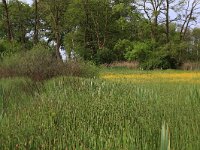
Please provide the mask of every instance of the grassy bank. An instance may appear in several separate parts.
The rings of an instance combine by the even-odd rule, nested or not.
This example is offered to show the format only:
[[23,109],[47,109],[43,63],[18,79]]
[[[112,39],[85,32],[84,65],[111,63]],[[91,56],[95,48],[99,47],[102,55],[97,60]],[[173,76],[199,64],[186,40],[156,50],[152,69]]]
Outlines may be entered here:
[[[0,134],[0,148],[3,149],[95,149],[137,149],[139,150],[160,149],[161,141],[161,129],[163,122],[167,123],[169,127],[171,144],[171,149],[177,149],[198,150],[200,147],[200,130],[199,126],[200,122],[200,83],[178,82],[168,82],[166,78],[164,83],[162,78],[153,82],[157,77],[149,81],[143,77],[140,82],[134,79],[135,72],[124,70],[111,70],[113,71],[104,70],[101,75],[101,79],[89,79],[66,77],[55,78],[40,84],[36,84],[29,80],[24,78],[6,79],[0,80],[1,87],[1,109]],[[163,72],[158,71],[152,72],[145,72],[139,71],[140,76],[148,74],[154,75],[159,74],[179,74],[188,72],[175,72],[171,71]],[[111,73],[116,76],[124,74],[128,75],[132,74],[133,78],[102,78]]]

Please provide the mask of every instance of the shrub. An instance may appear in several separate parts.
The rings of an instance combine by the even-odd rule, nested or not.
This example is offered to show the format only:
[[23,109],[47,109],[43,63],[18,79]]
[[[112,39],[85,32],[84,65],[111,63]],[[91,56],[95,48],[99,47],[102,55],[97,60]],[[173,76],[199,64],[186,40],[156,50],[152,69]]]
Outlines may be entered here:
[[132,51],[133,46],[133,42],[130,41],[125,39],[121,40],[121,39],[115,44],[114,48],[114,52],[115,52],[117,56],[117,60],[120,61],[121,60],[125,60],[125,57],[124,57],[126,53],[127,50],[131,49]]
[[4,72],[3,73],[0,77],[21,76],[29,77],[33,79],[34,80],[39,81],[51,78],[57,76],[68,75],[73,76],[77,76],[90,77],[95,76],[99,73],[98,72],[95,66],[89,63],[84,62],[79,60],[80,61],[70,61],[65,63],[60,60],[56,59],[55,58],[52,53],[50,48],[44,45],[38,44],[31,50],[27,52],[22,53],[18,53],[10,57],[7,57],[3,62],[0,68],[0,72]]
[[180,67],[180,69],[185,70],[200,70],[200,62],[187,62],[183,63]]
[[139,42],[135,43],[132,50],[128,50],[125,56],[127,60],[135,60],[139,62],[141,68],[146,70],[159,69],[176,69],[181,63],[182,57],[180,53],[181,50],[179,49],[183,49],[183,46],[182,45],[178,45],[171,43],[164,45],[159,47],[158,43],[150,42]]
[[3,70],[8,70],[12,72],[12,74],[14,74],[18,76],[28,76],[33,78],[36,80],[40,80],[40,78],[49,78],[46,76],[49,76],[49,67],[53,57],[52,56],[48,49],[42,45],[38,45],[34,47],[33,48],[31,51],[26,52],[22,52],[12,55],[12,56],[5,59],[4,58],[3,64],[3,68],[6,68]]
[[22,50],[22,46],[18,43],[15,41],[10,42],[6,40],[0,40],[0,59],[2,59],[7,56],[9,56],[13,54]]
[[146,69],[144,70],[160,69],[176,69],[178,65],[178,63],[176,59],[168,52],[163,51],[160,51],[156,52],[152,53],[152,54],[146,61],[141,63],[141,68]]
[[58,73],[57,74],[64,76],[69,76],[86,77],[92,78],[94,77],[98,77],[98,73],[99,73],[98,69],[95,65],[95,64],[89,61],[84,61],[80,59],[76,61],[74,61],[72,60],[65,63],[58,63],[57,66],[58,64],[61,66],[57,67],[53,67],[58,69],[56,70],[58,71],[54,71]]
[[152,51],[151,46],[148,42],[144,43],[142,42],[138,42],[134,44],[133,47],[130,47],[126,49],[127,53],[125,54],[125,58],[130,61],[136,61],[134,60],[141,62],[145,61],[149,56],[151,52]]
[[114,61],[115,59],[116,61],[116,57],[117,57],[113,50],[111,50],[107,48],[102,48],[104,49],[100,49],[97,51],[96,58],[96,63],[99,64],[110,63]]

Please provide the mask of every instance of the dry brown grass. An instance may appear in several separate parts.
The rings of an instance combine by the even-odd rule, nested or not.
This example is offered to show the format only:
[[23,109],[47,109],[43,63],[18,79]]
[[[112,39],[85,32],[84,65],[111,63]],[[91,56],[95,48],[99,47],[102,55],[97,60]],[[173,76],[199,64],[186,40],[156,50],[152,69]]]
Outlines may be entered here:
[[[51,60],[49,59],[50,61],[34,61],[30,63],[31,62],[24,62],[24,64],[20,64],[15,67],[15,68],[11,66],[0,66],[0,79],[2,78],[15,77],[28,77],[35,81],[41,81],[49,79],[54,77],[61,76],[67,76],[86,77],[91,77],[98,76],[98,68],[97,68],[92,64],[88,62],[80,61],[70,61],[66,63],[62,63],[64,62],[53,60],[55,61],[50,62]],[[30,65],[27,63],[33,64],[35,65]]]
[[1,78],[14,77],[16,73],[14,70],[3,68],[0,67],[0,80]]
[[182,64],[180,68],[182,70],[200,70],[200,63],[198,62],[186,62]]
[[115,62],[114,62],[110,64],[105,64],[102,66],[111,67],[125,67],[131,69],[138,69],[139,67],[139,63],[135,61],[130,62],[126,61],[117,62],[119,61]]

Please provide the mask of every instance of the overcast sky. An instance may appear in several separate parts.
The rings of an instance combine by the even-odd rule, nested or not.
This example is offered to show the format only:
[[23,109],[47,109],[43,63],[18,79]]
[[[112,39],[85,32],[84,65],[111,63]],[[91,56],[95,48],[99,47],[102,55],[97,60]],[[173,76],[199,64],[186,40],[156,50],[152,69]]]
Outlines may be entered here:
[[33,0],[20,0],[29,4],[32,4]]

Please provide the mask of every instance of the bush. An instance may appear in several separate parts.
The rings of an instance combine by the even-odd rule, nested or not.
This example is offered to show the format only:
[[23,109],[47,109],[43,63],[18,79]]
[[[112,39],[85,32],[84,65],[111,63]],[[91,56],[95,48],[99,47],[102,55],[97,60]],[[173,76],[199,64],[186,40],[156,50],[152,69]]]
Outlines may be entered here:
[[96,62],[97,64],[101,64],[108,63],[108,64],[114,61],[115,59],[116,61],[116,55],[113,50],[111,50],[107,48],[102,48],[104,49],[100,49],[97,51],[96,58]]
[[168,52],[163,51],[160,51],[156,52],[152,53],[152,54],[145,62],[141,63],[141,68],[146,69],[144,70],[160,69],[176,69],[178,65],[178,63],[176,59]]
[[49,67],[52,61],[52,56],[48,49],[42,45],[38,45],[34,47],[33,48],[32,50],[27,52],[23,52],[17,53],[11,56],[12,57],[7,57],[3,62],[3,68],[6,68],[3,70],[9,70],[13,74],[19,76],[26,76],[34,78],[36,80],[40,80],[40,78],[49,78],[46,76],[49,76]]
[[127,52],[130,48],[132,51],[133,46],[133,42],[130,41],[125,39],[121,40],[121,39],[115,44],[114,49],[115,54],[116,52],[117,58],[118,61],[125,60],[125,57],[124,57],[126,53],[126,50]]
[[200,62],[187,62],[183,63],[180,67],[180,69],[185,70],[200,70]]
[[10,42],[6,40],[0,40],[0,60],[7,56],[10,56],[17,52],[21,51],[22,50],[22,46],[18,43],[15,41]]
[[57,68],[57,71],[54,71],[58,73],[57,74],[64,76],[69,76],[86,77],[92,78],[94,77],[98,77],[98,72],[99,74],[98,68],[93,63],[88,61],[84,61],[80,59],[76,61],[74,61],[72,60],[65,63],[57,63],[61,66],[55,68]]
[[159,47],[158,43],[150,42],[139,42],[135,43],[132,49],[133,50],[128,50],[125,56],[127,60],[135,60],[139,62],[141,68],[146,70],[159,69],[176,69],[181,64],[181,60],[182,56],[181,57],[180,51],[184,48],[182,47],[184,46],[171,43],[164,45]]
[[148,59],[149,56],[152,50],[152,46],[147,42],[146,43],[142,42],[138,42],[134,44],[133,47],[130,47],[126,49],[127,51],[126,55],[125,53],[125,58],[130,61],[137,61],[142,62]]
[[0,77],[20,76],[29,77],[37,81],[45,80],[56,76],[61,76],[65,75],[76,76],[90,77],[97,76],[98,72],[95,66],[89,63],[84,62],[79,60],[80,61],[70,61],[65,63],[60,60],[58,60],[54,57],[52,52],[51,49],[46,46],[39,44],[38,44],[31,50],[27,52],[22,53],[18,53],[14,55],[3,60],[3,62],[0,68],[0,72],[3,72]]

